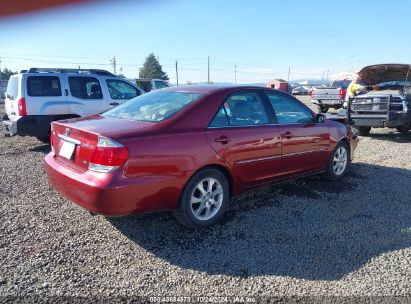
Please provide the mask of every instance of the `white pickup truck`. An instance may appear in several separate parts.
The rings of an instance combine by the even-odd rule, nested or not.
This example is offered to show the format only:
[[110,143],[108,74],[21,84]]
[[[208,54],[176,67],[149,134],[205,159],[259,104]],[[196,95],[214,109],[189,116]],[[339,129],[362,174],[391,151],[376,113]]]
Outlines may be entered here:
[[334,80],[331,85],[332,86],[326,87],[313,87],[310,92],[310,97],[311,95],[312,102],[318,106],[321,113],[326,113],[330,107],[335,109],[342,108],[346,93],[347,88],[352,80],[346,79],[342,80]]

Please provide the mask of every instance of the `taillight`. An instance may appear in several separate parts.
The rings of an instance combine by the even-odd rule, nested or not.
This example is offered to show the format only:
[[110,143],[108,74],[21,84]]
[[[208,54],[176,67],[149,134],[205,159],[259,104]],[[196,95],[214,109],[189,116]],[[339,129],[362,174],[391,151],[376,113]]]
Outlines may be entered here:
[[129,153],[127,148],[115,141],[108,138],[103,137],[99,137],[97,145],[94,151],[89,164],[89,170],[105,173],[112,172],[120,167],[127,161]]
[[25,98],[22,98],[18,100],[18,112],[19,116],[26,116],[27,114]]
[[339,94],[341,100],[345,100],[346,94],[346,89],[342,88],[341,87]]

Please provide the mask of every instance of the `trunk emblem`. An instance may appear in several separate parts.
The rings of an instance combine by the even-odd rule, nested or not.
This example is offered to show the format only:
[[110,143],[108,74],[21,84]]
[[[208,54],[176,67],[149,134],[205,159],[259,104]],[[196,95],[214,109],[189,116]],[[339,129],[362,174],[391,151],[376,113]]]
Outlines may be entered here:
[[65,135],[68,136],[70,135],[70,130],[71,129],[67,128],[65,130]]

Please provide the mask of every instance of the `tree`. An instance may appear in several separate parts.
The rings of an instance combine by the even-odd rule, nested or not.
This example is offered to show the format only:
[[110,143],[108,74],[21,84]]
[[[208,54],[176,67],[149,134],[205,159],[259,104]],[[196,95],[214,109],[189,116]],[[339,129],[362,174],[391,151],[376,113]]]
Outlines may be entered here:
[[161,66],[158,60],[153,53],[151,53],[146,58],[142,68],[140,68],[139,73],[139,77],[142,78],[157,79],[161,79],[167,81],[169,80],[169,78],[165,72],[163,71]]
[[0,69],[0,80],[8,80],[12,75],[17,74],[17,72],[13,72],[12,70],[5,68],[4,68],[2,72]]

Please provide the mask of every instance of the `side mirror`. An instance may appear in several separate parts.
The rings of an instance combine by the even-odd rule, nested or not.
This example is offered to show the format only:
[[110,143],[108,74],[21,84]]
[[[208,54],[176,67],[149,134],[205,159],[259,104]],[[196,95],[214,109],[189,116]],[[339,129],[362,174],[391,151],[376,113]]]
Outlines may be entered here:
[[324,123],[325,119],[326,118],[324,114],[318,113],[315,117],[315,122],[318,123]]
[[4,99],[3,100],[7,97],[6,96],[5,92],[2,92],[0,98],[0,99]]

